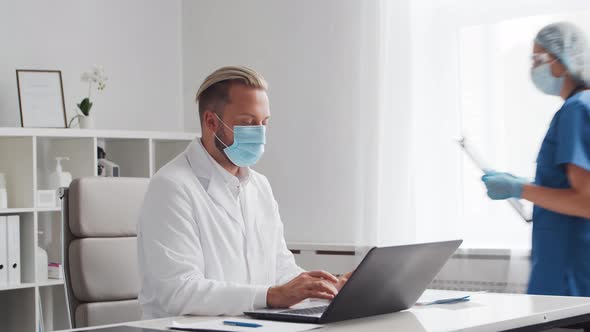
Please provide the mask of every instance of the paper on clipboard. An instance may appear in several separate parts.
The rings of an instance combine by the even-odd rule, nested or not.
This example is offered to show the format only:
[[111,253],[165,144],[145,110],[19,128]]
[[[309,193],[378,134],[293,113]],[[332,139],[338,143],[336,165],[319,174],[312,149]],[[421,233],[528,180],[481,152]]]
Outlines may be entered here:
[[[494,169],[488,166],[474,149],[466,143],[466,138],[462,137],[458,142],[462,149],[472,162],[485,174],[490,172]],[[521,218],[527,222],[532,222],[532,216],[530,211],[527,211],[523,204],[517,199],[512,198],[507,200],[507,201],[516,213],[517,212],[521,217]]]

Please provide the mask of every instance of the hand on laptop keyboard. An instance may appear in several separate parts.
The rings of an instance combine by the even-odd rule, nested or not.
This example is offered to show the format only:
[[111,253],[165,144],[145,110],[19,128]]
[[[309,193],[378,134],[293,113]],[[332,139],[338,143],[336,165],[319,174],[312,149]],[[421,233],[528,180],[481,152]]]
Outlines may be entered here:
[[353,273],[352,271],[338,277],[338,282],[336,285],[337,290],[340,291],[344,285],[348,280],[352,274]]
[[267,297],[267,306],[274,308],[287,308],[304,300],[310,298],[324,299],[331,300],[335,297],[338,292],[337,285],[340,280],[328,272],[322,271],[311,271],[302,273],[287,283],[281,286],[272,287],[268,290]]

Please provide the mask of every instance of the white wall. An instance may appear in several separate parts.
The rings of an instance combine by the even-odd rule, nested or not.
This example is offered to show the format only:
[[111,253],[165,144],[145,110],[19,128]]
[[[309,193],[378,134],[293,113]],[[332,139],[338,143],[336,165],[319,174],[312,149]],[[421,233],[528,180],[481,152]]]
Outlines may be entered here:
[[262,161],[256,168],[269,178],[280,206],[288,241],[354,243],[362,207],[358,204],[360,192],[355,176],[359,162],[355,157],[360,147],[355,136],[359,133],[358,122],[365,110],[361,109],[360,84],[361,68],[364,64],[360,50],[368,39],[361,21],[367,18],[361,14],[363,1],[346,0],[264,1],[183,1],[183,59],[185,120],[188,128],[195,129],[199,127],[194,95],[205,76],[218,67],[230,64],[248,65],[260,71],[269,82],[272,120],[269,127],[267,149]]
[[[221,1],[183,1],[183,58],[185,125],[194,130],[198,125],[194,93],[204,77],[217,67],[230,64],[249,65],[261,71],[270,83],[271,119],[267,152],[257,169],[268,176],[275,191],[286,227],[286,236],[289,241],[354,243],[366,227],[362,223],[373,223],[385,214],[376,231],[389,242],[428,241],[449,238],[468,238],[474,234],[493,234],[484,246],[506,246],[505,242],[493,241],[494,236],[511,231],[492,223],[484,225],[466,220],[464,197],[475,194],[464,190],[463,157],[455,141],[461,133],[458,32],[464,27],[535,15],[542,15],[588,9],[587,0],[505,0],[484,4],[467,0],[409,0],[390,2],[388,8],[392,13],[384,24],[389,31],[390,54],[381,53],[389,46],[379,44],[373,20],[384,17],[377,15],[383,2],[376,0],[279,1],[259,0],[245,2]],[[368,179],[379,167],[384,172],[382,191],[363,185],[363,175]],[[374,63],[384,56],[391,57],[390,71],[376,75]],[[393,101],[381,114],[375,110],[379,105],[371,98],[389,95]],[[367,86],[384,79],[389,81],[387,90],[372,94]],[[385,163],[374,150],[379,144],[394,152]],[[389,208],[375,206],[371,201],[391,202]],[[521,241],[517,247],[528,247],[528,238]],[[482,184],[474,189],[484,197]],[[509,210],[500,203],[493,208]],[[381,128],[373,137],[372,128]]]
[[110,79],[105,90],[99,94],[92,92],[96,97],[94,107],[96,127],[102,129],[158,130],[183,130],[181,56],[181,0],[57,0],[53,1],[35,0],[2,1],[0,3],[0,39],[2,43],[0,54],[0,126],[20,126],[18,99],[16,86],[15,69],[60,69],[62,73],[68,118],[75,114],[76,104],[87,94],[87,85],[80,83],[80,74],[95,64],[103,65]]

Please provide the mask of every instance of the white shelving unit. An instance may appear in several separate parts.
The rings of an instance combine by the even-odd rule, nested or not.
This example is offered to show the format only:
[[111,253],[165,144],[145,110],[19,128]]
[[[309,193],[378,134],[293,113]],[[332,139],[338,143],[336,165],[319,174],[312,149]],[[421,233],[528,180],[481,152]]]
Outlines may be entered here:
[[40,318],[43,317],[43,331],[61,330],[67,327],[67,318],[65,309],[63,280],[39,280],[35,270],[35,248],[39,246],[48,252],[49,261],[62,263],[60,254],[61,212],[60,207],[40,208],[36,201],[36,190],[49,189],[49,178],[55,167],[55,157],[69,157],[70,160],[62,162],[64,170],[70,172],[73,178],[97,175],[97,146],[105,147],[107,158],[121,166],[121,176],[130,177],[150,177],[160,168],[185,149],[188,144],[195,138],[196,134],[173,132],[145,132],[97,130],[28,128],[0,128],[0,173],[6,173],[8,197],[8,209],[0,209],[0,215],[19,215],[21,233],[21,284],[0,287],[0,332],[33,332],[40,331]]

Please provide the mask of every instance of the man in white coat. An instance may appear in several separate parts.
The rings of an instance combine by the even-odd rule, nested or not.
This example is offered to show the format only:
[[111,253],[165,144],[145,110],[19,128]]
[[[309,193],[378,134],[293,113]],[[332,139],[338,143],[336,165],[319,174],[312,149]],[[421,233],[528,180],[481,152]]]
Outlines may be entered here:
[[202,137],[194,140],[187,149],[155,174],[150,183],[141,211],[138,226],[138,256],[142,284],[139,297],[144,319],[180,315],[236,315],[248,310],[270,307],[288,307],[308,298],[332,299],[350,275],[338,278],[324,271],[306,272],[296,265],[293,256],[286,246],[279,211],[268,181],[265,177],[249,168],[258,161],[264,151],[265,131],[270,115],[267,85],[263,77],[252,69],[241,67],[225,67],[217,70],[206,78],[197,93],[202,133]]

